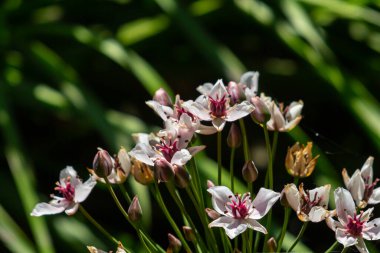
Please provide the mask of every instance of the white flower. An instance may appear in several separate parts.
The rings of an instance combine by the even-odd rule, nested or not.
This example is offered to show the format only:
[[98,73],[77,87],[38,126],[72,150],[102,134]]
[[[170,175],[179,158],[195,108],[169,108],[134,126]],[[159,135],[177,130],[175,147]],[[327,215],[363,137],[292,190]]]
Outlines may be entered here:
[[368,209],[365,212],[361,211],[357,214],[354,201],[349,191],[341,187],[336,189],[334,193],[336,208],[336,213],[338,217],[338,221],[334,220],[331,216],[326,219],[327,224],[335,233],[337,241],[347,247],[355,245],[360,252],[368,252],[363,239],[370,240],[376,240],[380,239],[380,218],[377,218],[369,222],[373,208]]
[[267,234],[267,229],[255,220],[261,219],[270,209],[279,198],[281,194],[264,188],[260,189],[255,199],[252,201],[249,192],[242,195],[236,195],[231,192],[231,190],[224,186],[214,186],[207,190],[212,196],[212,203],[213,207],[221,216],[209,224],[209,227],[223,227],[226,233],[229,237],[231,239],[242,233],[248,228]]
[[272,131],[287,132],[291,130],[299,123],[302,118],[301,113],[303,107],[303,103],[301,100],[297,102],[292,102],[289,106],[284,109],[284,107],[282,103],[279,104],[279,106],[273,101],[268,100],[269,97],[265,97],[264,100],[268,107],[271,115],[271,119],[267,122],[267,126],[268,130]]
[[78,178],[77,173],[72,167],[68,166],[65,169],[61,170],[59,182],[56,183],[55,190],[59,192],[60,196],[50,195],[53,199],[48,203],[38,203],[33,210],[31,214],[33,216],[38,216],[56,214],[65,211],[67,215],[73,215],[77,210],[79,206],[79,203],[83,202],[88,196],[93,188],[96,184],[96,180],[92,177],[91,177],[84,183]]
[[198,117],[200,120],[207,121],[212,121],[213,125],[217,131],[222,131],[226,121],[231,122],[235,121],[241,118],[246,116],[254,110],[254,106],[249,103],[248,101],[244,101],[231,107],[229,99],[229,95],[222,81],[223,80],[218,80],[208,93],[206,87],[210,88],[210,84],[208,83],[204,85],[202,90],[205,90],[206,94],[199,96],[196,100],[189,105],[184,105],[184,107],[194,115]]
[[328,214],[327,206],[329,199],[329,194],[331,186],[329,184],[324,186],[319,187],[309,191],[303,189],[303,184],[300,184],[299,189],[293,184],[289,184],[285,186],[283,193],[285,194],[285,196],[288,203],[293,210],[296,211],[299,219],[304,222],[310,221],[315,222],[319,222],[325,219]]
[[350,179],[346,170],[347,169],[343,169],[342,174],[344,182],[346,187],[350,192],[358,207],[363,208],[368,204],[376,204],[380,203],[380,187],[375,189],[376,184],[380,181],[377,177],[374,181],[373,178],[373,164],[374,158],[370,156],[366,161],[362,167],[361,170],[357,169],[354,173]]

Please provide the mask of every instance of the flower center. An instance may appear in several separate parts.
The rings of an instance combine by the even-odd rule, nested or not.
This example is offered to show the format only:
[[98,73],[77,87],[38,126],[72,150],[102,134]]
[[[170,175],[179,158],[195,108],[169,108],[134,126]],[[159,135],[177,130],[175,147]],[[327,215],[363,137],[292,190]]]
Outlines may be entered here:
[[356,237],[361,235],[365,221],[362,221],[360,220],[363,213],[363,211],[361,211],[359,216],[356,214],[354,214],[354,217],[349,216],[351,215],[346,216],[348,217],[348,222],[346,226],[347,232],[348,233]]
[[224,117],[227,115],[226,108],[226,104],[227,100],[225,95],[223,95],[223,97],[219,99],[218,96],[217,96],[215,100],[210,96],[209,95],[210,109],[210,114],[214,117],[219,118]]
[[62,186],[58,181],[56,184],[57,186],[53,189],[59,192],[65,199],[69,201],[73,201],[75,192],[75,188],[72,186],[70,180],[72,179],[69,177],[66,178],[65,186]]
[[379,178],[377,178],[371,183],[373,184],[368,184],[369,178],[367,178],[363,181],[365,181],[365,188],[363,200],[366,201],[368,201],[371,196],[373,192],[374,188],[376,185],[380,180]]
[[160,144],[156,144],[157,149],[161,152],[165,159],[169,162],[171,162],[171,160],[174,155],[178,150],[177,145],[177,140],[175,140],[172,144],[172,140],[169,140],[169,143],[168,143],[163,140],[161,140]]
[[190,117],[191,117],[192,122],[193,121],[195,120],[195,116],[193,114],[186,110],[182,107],[176,105],[175,107],[177,114],[177,120],[179,120],[182,115],[182,114],[186,114]]
[[252,207],[251,198],[249,193],[246,193],[242,195],[244,196],[239,195],[235,195],[235,200],[232,199],[232,195],[228,197],[232,200],[231,201],[226,203],[228,212],[230,212],[234,218],[238,219],[242,219],[246,218],[249,214]]
[[310,211],[312,207],[319,205],[320,202],[322,198],[320,197],[318,197],[318,192],[315,192],[314,196],[314,200],[312,201],[311,202],[310,194],[308,190],[306,190],[306,194],[302,194],[303,203],[301,209],[302,212],[306,214],[308,214]]

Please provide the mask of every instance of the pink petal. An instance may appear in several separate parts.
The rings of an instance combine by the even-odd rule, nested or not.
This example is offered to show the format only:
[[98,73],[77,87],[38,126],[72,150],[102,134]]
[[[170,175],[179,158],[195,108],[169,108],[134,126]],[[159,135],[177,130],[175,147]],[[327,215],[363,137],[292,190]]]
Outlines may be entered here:
[[49,203],[38,203],[33,210],[31,214],[31,216],[35,216],[50,215],[60,213],[64,211],[70,204],[70,202],[69,202],[64,199],[63,199],[59,201],[55,200],[53,200]]
[[157,102],[158,101],[151,100],[150,101],[146,101],[146,104],[157,113],[160,118],[164,121],[165,121],[173,115],[173,109],[167,106],[164,106]]
[[221,99],[222,97],[227,95],[227,91],[223,83],[222,79],[219,79],[216,83],[211,90],[209,94],[209,96],[215,100],[217,99]]
[[376,204],[380,203],[380,187],[374,189],[372,194],[368,201],[368,203],[374,205],[372,204]]
[[280,193],[275,192],[271,190],[263,188],[260,188],[260,189],[256,197],[253,202],[253,207],[254,205],[253,211],[249,218],[254,219],[261,219],[270,209],[280,197]]
[[373,163],[374,159],[371,155],[366,161],[362,167],[361,170],[361,175],[363,179],[369,178],[368,179],[368,184],[371,184],[373,180]]
[[211,121],[212,120],[210,116],[210,111],[201,104],[197,102],[194,102],[186,109],[201,120],[207,121]]
[[310,195],[310,200],[313,201],[315,200],[315,196],[316,197],[320,199],[320,201],[318,205],[324,207],[326,210],[327,208],[327,207],[329,199],[329,195],[331,186],[332,185],[328,184],[327,185],[316,188],[309,191]]
[[299,192],[297,188],[294,184],[289,184],[285,186],[284,191],[286,199],[288,203],[293,210],[297,212],[300,210],[301,201],[301,197]]
[[357,242],[357,238],[354,237],[349,234],[345,234],[347,233],[342,229],[338,228],[336,230],[336,238],[339,243],[343,244],[344,247],[348,247],[356,244]]
[[245,219],[245,222],[248,226],[248,228],[258,231],[262,233],[267,234],[267,231],[265,227],[260,224],[260,223],[253,219],[247,218],[249,219]]
[[75,192],[74,201],[78,203],[83,202],[88,196],[93,188],[96,184],[97,181],[96,181],[95,177],[90,176],[90,177],[86,182],[79,184],[75,187]]
[[379,240],[380,238],[380,218],[377,218],[371,221],[366,224],[365,231],[363,231],[363,238],[367,240]]
[[335,202],[337,215],[340,221],[343,222],[343,225],[347,224],[347,215],[349,215],[353,217],[354,213],[356,213],[355,204],[351,195],[349,191],[343,188],[339,187],[334,192]]
[[368,249],[367,248],[363,239],[362,238],[358,238],[358,243],[355,245],[357,249],[358,249],[360,253],[369,253]]
[[225,205],[226,203],[230,201],[231,196],[234,197],[234,195],[229,188],[228,188],[224,186],[215,186],[207,189],[207,190],[212,196],[212,200],[211,198],[213,208],[219,213],[223,215],[225,215],[224,211],[226,210]]
[[348,187],[347,187],[356,203],[358,205],[363,198],[365,189],[365,184],[362,178],[361,174],[359,170],[356,170],[352,177],[351,178],[348,183]]
[[182,166],[186,164],[191,158],[192,157],[188,150],[186,149],[181,149],[181,150],[176,152],[173,156],[171,160],[171,164],[175,165],[174,164]]
[[243,101],[242,103],[238,104],[235,105],[227,110],[227,114],[226,121],[231,122],[235,121],[246,116],[251,113],[254,109],[254,106],[247,101]]
[[71,203],[71,204],[65,211],[66,214],[70,216],[75,214],[77,211],[79,207],[79,203]]
[[328,213],[328,211],[324,208],[320,206],[315,206],[313,207],[312,207],[308,215],[309,220],[313,222],[319,222],[325,219]]

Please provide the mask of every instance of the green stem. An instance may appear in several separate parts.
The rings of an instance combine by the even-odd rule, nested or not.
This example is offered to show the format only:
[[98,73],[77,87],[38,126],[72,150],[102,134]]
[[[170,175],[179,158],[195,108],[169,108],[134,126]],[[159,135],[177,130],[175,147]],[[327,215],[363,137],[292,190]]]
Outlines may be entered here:
[[123,194],[124,197],[128,204],[131,204],[131,199],[127,191],[126,190],[124,185],[122,184],[118,184],[118,185],[120,189]]
[[117,245],[119,245],[119,241],[116,239],[107,231],[89,214],[82,205],[79,205],[79,209],[80,211],[86,218],[88,220],[102,233],[109,239],[115,243]]
[[292,245],[288,250],[287,252],[293,251],[292,250],[297,244],[302,237],[307,227],[308,223],[309,222],[304,222],[304,223],[298,235]]
[[256,232],[256,236],[254,245],[254,249],[253,252],[258,252],[259,243],[260,243],[261,234],[260,232]]
[[230,163],[230,182],[231,190],[234,194],[234,164],[235,150],[236,150],[235,148],[231,148]]
[[289,207],[285,207],[284,220],[284,221],[280,237],[278,241],[277,252],[280,252],[282,247],[283,240],[285,236],[289,219],[290,215],[290,209]]
[[342,253],[348,252],[347,251],[349,247],[344,247],[341,252]]
[[267,176],[265,177],[268,177],[268,185],[270,189],[273,189],[273,162],[272,151],[269,136],[268,130],[265,124],[263,127],[265,139],[267,151],[268,159],[268,165]]
[[[194,176],[192,181],[194,181],[195,186],[196,190],[194,192],[196,193],[196,197],[197,197],[202,208],[204,211],[204,206],[203,191],[198,170],[196,162],[195,157],[194,157],[190,160],[191,170]],[[194,185],[193,186],[194,188]]]
[[218,184],[219,186],[223,184],[221,182],[222,180],[222,160],[222,136],[221,131],[218,131],[217,134],[217,155],[218,173]]
[[243,118],[239,119],[240,128],[241,128],[243,142],[243,146],[245,161],[246,163],[249,159],[249,149],[247,137],[245,124]]
[[266,228],[268,232],[266,233],[268,234],[265,234],[263,247],[263,251],[264,253],[267,249],[267,242],[269,239],[271,227],[272,217],[272,208],[268,213],[267,217],[267,221]]
[[336,240],[333,245],[328,249],[324,252],[326,253],[330,253],[334,251],[335,249],[339,244],[338,240],[337,242]]
[[248,239],[245,232],[244,234],[243,232],[242,237],[242,252],[245,253],[247,252],[247,245]]
[[163,201],[157,182],[155,182],[154,185],[155,189],[154,191],[156,200],[163,212],[181,242],[186,252],[191,252],[191,250],[185,239],[182,234],[177,225],[171,216],[164,202]]

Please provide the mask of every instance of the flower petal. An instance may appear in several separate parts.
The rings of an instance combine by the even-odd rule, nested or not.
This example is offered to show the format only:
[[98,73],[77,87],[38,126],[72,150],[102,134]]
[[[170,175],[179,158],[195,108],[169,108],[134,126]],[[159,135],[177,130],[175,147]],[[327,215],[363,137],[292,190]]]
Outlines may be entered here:
[[368,221],[371,217],[372,213],[374,209],[373,207],[368,209],[360,215],[360,221]]
[[192,157],[188,150],[186,149],[181,149],[181,150],[176,152],[173,156],[171,160],[171,164],[174,164],[182,166],[186,164],[191,158]]
[[344,229],[344,226],[339,222],[330,217],[327,217],[325,221],[326,221],[327,226],[334,231],[336,231],[336,229],[341,228],[339,229]]
[[197,133],[205,135],[209,135],[213,134],[217,132],[216,128],[213,126],[207,126],[202,124],[201,123],[196,131]]
[[31,216],[35,216],[50,215],[60,213],[64,211],[70,204],[70,202],[64,199],[58,201],[57,200],[53,200],[49,203],[38,203],[33,210],[31,214]]
[[362,167],[361,170],[361,175],[363,179],[368,179],[368,184],[372,184],[373,178],[373,163],[374,159],[371,155],[366,161]]
[[215,128],[218,132],[222,131],[225,125],[226,121],[224,119],[220,118],[214,118],[212,121],[212,123]]
[[225,231],[227,235],[230,239],[234,239],[237,236],[242,233],[246,230],[248,226],[243,221],[245,220],[237,219],[233,219],[233,220],[229,225],[224,227]]
[[356,214],[355,204],[351,195],[349,191],[341,187],[338,187],[334,192],[335,202],[337,215],[340,221],[343,222],[343,225],[347,224],[347,215],[350,215],[352,218],[355,212]]
[[380,203],[380,187],[376,188],[375,188],[372,193],[368,201],[368,203],[373,205],[376,204]]
[[328,213],[328,211],[324,208],[320,206],[315,206],[313,207],[312,207],[308,215],[309,220],[313,222],[319,222],[325,219]]
[[358,238],[358,243],[355,245],[357,249],[358,249],[360,253],[369,253],[368,249],[367,248],[363,239],[362,238]]
[[327,205],[329,200],[329,195],[331,186],[332,185],[328,184],[320,187],[318,187],[309,191],[310,199],[310,201],[314,201],[316,200],[315,197],[319,199],[320,199],[319,202],[318,206],[321,206],[327,209]]
[[288,203],[293,210],[297,212],[300,210],[301,200],[300,194],[297,188],[294,184],[289,184],[284,187],[284,192]]
[[379,240],[380,238],[380,218],[377,218],[371,221],[366,224],[366,227],[363,232],[363,238],[367,240]]
[[66,185],[66,182],[69,177],[71,179],[71,183],[78,183],[75,181],[77,178],[77,173],[73,167],[71,166],[66,166],[66,168],[60,171],[60,175],[59,176],[60,180],[59,180],[61,185],[64,186]]
[[223,83],[222,79],[219,79],[216,83],[212,88],[209,94],[209,96],[215,100],[221,99],[222,97],[227,95],[228,94],[226,89]]
[[70,216],[75,214],[77,211],[79,207],[79,203],[73,203],[75,202],[71,203],[72,204],[68,207],[67,208],[65,211],[66,214]]
[[348,188],[348,184],[350,180],[350,178],[348,174],[346,169],[344,168],[343,167],[342,174],[343,180],[346,188]]
[[260,188],[260,189],[256,197],[253,202],[253,207],[254,205],[253,211],[249,218],[254,219],[261,219],[270,209],[280,197],[280,193],[275,192],[271,190],[263,188]]
[[146,104],[155,111],[162,120],[165,121],[173,115],[173,109],[167,106],[162,105],[156,101],[152,100],[148,101],[146,101]]
[[346,233],[343,229],[339,228],[337,228],[336,231],[336,238],[339,243],[343,244],[344,247],[348,247],[356,244],[357,242],[357,238],[354,237],[349,234]]
[[210,111],[206,108],[200,103],[197,102],[193,102],[191,105],[186,108],[188,111],[197,117],[201,120],[207,121],[211,121],[212,120],[210,116]]
[[204,83],[204,84],[197,87],[196,90],[202,94],[205,95],[209,95],[210,92],[214,85],[211,83]]
[[246,225],[247,223],[248,228],[258,231],[262,233],[267,234],[267,231],[265,227],[260,224],[260,223],[253,219],[247,218],[249,219],[245,219]]
[[91,176],[90,177],[86,182],[79,184],[75,187],[75,192],[74,201],[78,203],[83,202],[88,196],[93,188],[96,184],[97,181],[96,181],[95,177]]
[[351,192],[351,194],[357,205],[359,205],[360,201],[363,199],[365,188],[365,184],[361,176],[361,174],[359,170],[356,170],[355,172],[349,181],[347,189]]
[[244,117],[251,113],[254,109],[254,106],[247,101],[243,101],[242,103],[238,104],[236,104],[232,107],[227,110],[226,122],[227,121],[232,122]]
[[221,214],[224,215],[225,215],[224,211],[226,210],[225,205],[226,203],[230,201],[231,196],[235,196],[234,195],[230,189],[224,186],[215,186],[207,189],[207,190],[212,196],[212,205],[215,210],[216,211]]

